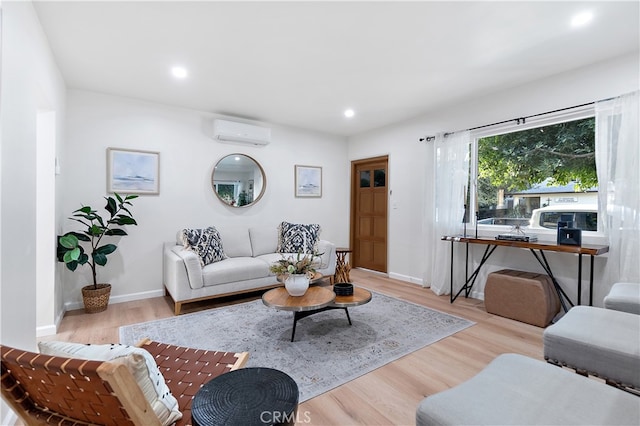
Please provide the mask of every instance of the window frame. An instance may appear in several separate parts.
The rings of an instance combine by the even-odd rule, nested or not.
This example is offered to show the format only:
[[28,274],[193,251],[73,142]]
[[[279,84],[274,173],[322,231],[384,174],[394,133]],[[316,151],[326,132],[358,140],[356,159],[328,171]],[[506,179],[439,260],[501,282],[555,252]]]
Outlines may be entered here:
[[[476,227],[480,236],[495,236],[512,230],[511,226],[505,225],[476,224],[476,212],[478,204],[478,141],[483,138],[537,128],[572,121],[589,118],[595,118],[595,106],[591,104],[567,110],[558,111],[528,118],[483,128],[479,128],[471,131],[470,162],[469,180],[470,184],[468,220],[467,225]],[[596,231],[582,231],[583,241],[590,243],[601,243],[607,239],[605,235],[600,229]],[[543,241],[551,239],[555,241],[557,231],[553,229],[535,229],[535,233]],[[606,214],[598,203],[598,215]],[[597,191],[600,192],[600,184]]]

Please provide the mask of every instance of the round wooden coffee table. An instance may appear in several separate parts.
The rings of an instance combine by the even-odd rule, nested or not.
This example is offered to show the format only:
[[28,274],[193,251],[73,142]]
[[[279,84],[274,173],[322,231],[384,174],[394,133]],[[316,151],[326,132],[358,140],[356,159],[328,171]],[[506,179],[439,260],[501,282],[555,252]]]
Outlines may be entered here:
[[338,308],[345,308],[357,306],[365,304],[372,300],[372,296],[371,292],[363,288],[354,286],[353,295],[347,296],[336,296],[336,297],[332,305]]
[[294,319],[291,340],[293,342],[295,335],[296,325],[298,320],[317,312],[321,309],[325,308],[331,304],[336,297],[335,293],[327,287],[314,286],[309,288],[303,296],[290,296],[284,287],[280,287],[270,290],[263,294],[262,299],[265,305],[279,310],[294,311]]
[[347,296],[336,296],[331,287],[323,287],[315,286],[309,288],[303,296],[294,297],[289,295],[284,287],[279,287],[265,292],[262,297],[263,303],[267,306],[280,310],[293,311],[294,316],[291,339],[292,343],[294,340],[297,321],[308,316],[331,309],[344,309],[349,323],[352,326],[348,308],[368,303],[372,299],[372,294],[368,290],[354,286],[354,291],[353,295]]

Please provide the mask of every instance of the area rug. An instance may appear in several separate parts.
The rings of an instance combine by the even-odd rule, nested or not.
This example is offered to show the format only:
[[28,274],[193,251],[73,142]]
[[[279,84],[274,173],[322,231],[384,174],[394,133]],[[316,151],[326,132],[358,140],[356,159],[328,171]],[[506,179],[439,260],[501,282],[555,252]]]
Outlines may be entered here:
[[291,376],[298,384],[301,402],[339,386],[401,357],[471,326],[473,322],[372,291],[372,300],[368,304],[348,309],[353,323],[350,327],[343,309],[325,311],[298,321],[294,342],[290,341],[294,313],[267,307],[259,300],[164,319],[120,327],[120,343],[134,344],[144,337],[166,343],[212,350],[250,353],[246,367],[269,367],[283,371]]

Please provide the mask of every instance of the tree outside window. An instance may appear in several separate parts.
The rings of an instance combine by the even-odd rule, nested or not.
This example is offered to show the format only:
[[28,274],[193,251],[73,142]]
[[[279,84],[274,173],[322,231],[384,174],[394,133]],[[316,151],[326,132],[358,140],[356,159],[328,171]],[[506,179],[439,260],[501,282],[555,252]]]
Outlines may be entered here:
[[595,121],[593,117],[482,138],[478,139],[477,211],[481,224],[508,225],[527,225],[533,209],[549,205],[597,203],[597,178],[595,162]]

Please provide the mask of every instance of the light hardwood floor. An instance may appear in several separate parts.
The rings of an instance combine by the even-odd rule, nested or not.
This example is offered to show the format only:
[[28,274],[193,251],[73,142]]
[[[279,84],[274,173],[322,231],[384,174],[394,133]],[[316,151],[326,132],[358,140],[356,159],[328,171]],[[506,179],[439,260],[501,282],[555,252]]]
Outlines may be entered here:
[[[448,296],[436,296],[428,289],[365,271],[353,270],[350,275],[353,282],[363,287],[474,321],[475,325],[397,360],[326,393],[300,404],[297,425],[415,425],[415,408],[424,397],[449,388],[473,376],[499,354],[511,352],[518,353],[542,360],[542,328],[492,315],[486,312],[482,301],[460,297],[451,305]],[[110,305],[107,311],[96,314],[85,314],[81,311],[69,311],[62,321],[58,334],[46,339],[90,343],[109,343],[118,341],[118,327],[125,325],[173,316],[173,305],[168,297],[149,299]],[[185,306],[187,312],[260,298],[259,293],[248,297]]]

